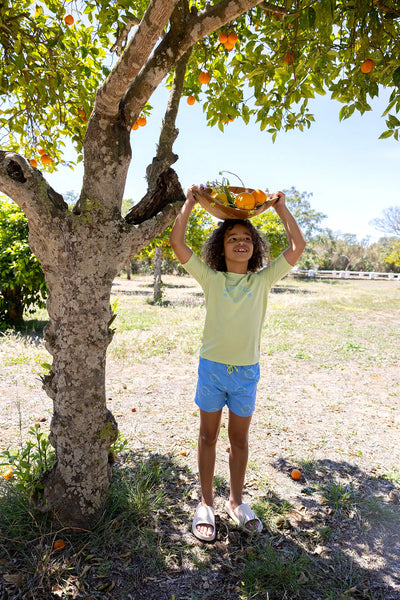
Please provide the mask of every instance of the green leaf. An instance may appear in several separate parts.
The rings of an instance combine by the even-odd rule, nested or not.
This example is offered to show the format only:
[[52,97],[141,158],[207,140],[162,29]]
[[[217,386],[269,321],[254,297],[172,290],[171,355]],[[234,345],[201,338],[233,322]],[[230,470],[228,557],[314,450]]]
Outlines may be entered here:
[[400,84],[400,67],[399,67],[394,71],[393,76],[393,81],[394,85],[398,86],[399,88]]
[[313,29],[314,29],[316,20],[316,13],[315,9],[311,6],[308,10],[308,23],[310,28]]
[[388,126],[392,128],[400,126],[400,120],[394,115],[389,115],[389,119],[386,122]]
[[385,139],[390,137],[393,136],[393,130],[386,130],[386,131],[382,133],[379,137],[379,139]]

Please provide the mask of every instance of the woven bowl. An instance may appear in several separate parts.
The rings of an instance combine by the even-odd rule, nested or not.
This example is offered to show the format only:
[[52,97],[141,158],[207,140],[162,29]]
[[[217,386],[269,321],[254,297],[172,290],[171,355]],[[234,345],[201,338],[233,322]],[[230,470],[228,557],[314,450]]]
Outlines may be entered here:
[[[267,200],[263,203],[250,210],[237,208],[230,206],[226,206],[211,196],[211,188],[207,188],[203,189],[194,189],[193,192],[200,205],[213,216],[219,219],[225,220],[228,219],[249,219],[260,214],[275,204],[278,198]],[[229,186],[229,189],[232,193],[237,194],[244,192],[252,192],[255,190],[251,188]]]

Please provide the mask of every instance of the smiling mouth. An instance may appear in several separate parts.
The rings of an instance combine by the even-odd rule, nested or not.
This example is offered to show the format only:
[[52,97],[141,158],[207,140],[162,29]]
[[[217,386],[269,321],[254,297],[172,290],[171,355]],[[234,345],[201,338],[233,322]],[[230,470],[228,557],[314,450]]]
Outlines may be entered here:
[[248,251],[248,249],[246,248],[239,248],[235,249],[235,252],[242,253],[247,253]]

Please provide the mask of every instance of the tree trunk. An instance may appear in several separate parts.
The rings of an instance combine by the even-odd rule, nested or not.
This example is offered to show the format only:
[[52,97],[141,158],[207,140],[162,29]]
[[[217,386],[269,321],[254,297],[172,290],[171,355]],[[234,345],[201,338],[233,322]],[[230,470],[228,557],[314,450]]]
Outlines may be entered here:
[[22,324],[23,322],[24,304],[22,300],[21,289],[18,285],[17,287],[2,290],[4,301],[6,308],[6,322],[13,326],[17,326]]
[[162,265],[162,249],[159,245],[155,250],[154,271],[154,304],[160,304],[162,300],[162,275],[161,271]]
[[[54,403],[50,440],[56,451],[56,464],[43,480],[44,490],[37,504],[44,510],[49,511],[63,524],[89,528],[96,524],[103,508],[112,473],[108,461],[109,448],[117,436],[117,423],[106,406],[105,379],[106,351],[113,334],[109,327],[112,315],[109,301],[112,283],[119,270],[120,259],[113,250],[116,246],[115,229],[108,224],[86,224],[84,219],[70,214],[61,223],[56,237],[43,239],[32,233],[31,243],[37,256],[41,259],[50,293],[47,303],[50,320],[45,329],[46,348],[54,356],[50,374],[43,378],[44,387]],[[57,269],[52,261],[56,256]]]

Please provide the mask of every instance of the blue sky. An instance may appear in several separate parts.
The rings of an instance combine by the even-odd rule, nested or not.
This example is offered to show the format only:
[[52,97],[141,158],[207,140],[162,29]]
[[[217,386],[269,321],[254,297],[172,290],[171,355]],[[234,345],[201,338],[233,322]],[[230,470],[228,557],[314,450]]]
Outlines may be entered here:
[[[217,128],[208,128],[200,102],[190,107],[183,98],[177,123],[180,133],[173,148],[180,158],[174,166],[184,187],[218,178],[219,171],[226,170],[237,173],[247,186],[272,191],[295,187],[298,191],[312,194],[310,201],[313,208],[327,215],[322,225],[336,232],[356,234],[360,240],[370,235],[371,242],[383,235],[368,224],[373,218],[381,216],[384,208],[400,204],[400,143],[391,138],[384,140],[377,139],[385,128],[385,120],[381,117],[388,95],[385,91],[381,98],[372,103],[373,111],[361,115],[355,114],[348,120],[340,122],[338,116],[341,105],[325,96],[316,98],[310,105],[316,120],[310,129],[303,132],[295,131],[279,133],[274,144],[268,132],[260,132],[258,124],[235,121],[228,125],[223,133]],[[133,158],[124,196],[137,202],[145,192],[145,170],[154,154],[167,99],[165,90],[159,88],[150,101],[154,108],[146,126],[132,132]],[[47,176],[51,184],[60,194],[72,190],[79,192],[82,178],[82,166],[73,171],[61,166],[58,172]],[[230,177],[231,185],[241,185],[234,177]],[[66,158],[75,159],[72,150]]]

